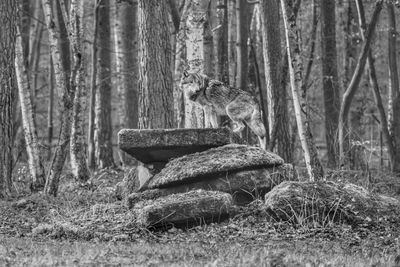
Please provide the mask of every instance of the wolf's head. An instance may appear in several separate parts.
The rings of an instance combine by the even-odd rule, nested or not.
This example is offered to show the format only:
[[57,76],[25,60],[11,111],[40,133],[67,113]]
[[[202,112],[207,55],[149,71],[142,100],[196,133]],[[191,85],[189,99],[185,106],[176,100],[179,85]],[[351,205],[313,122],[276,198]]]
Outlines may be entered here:
[[180,87],[181,89],[190,100],[195,101],[200,91],[207,87],[209,80],[209,78],[205,75],[197,73],[190,73],[186,71],[184,71],[182,76],[181,78]]

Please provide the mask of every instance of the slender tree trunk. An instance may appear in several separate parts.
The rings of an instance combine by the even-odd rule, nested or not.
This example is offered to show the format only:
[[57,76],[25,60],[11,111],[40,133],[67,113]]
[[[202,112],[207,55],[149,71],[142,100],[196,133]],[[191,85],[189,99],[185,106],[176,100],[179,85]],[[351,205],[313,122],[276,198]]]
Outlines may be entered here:
[[389,70],[389,98],[392,102],[389,108],[390,119],[389,124],[389,129],[392,139],[392,144],[394,144],[393,152],[391,160],[391,168],[392,172],[396,173],[400,173],[400,91],[396,52],[396,37],[397,33],[396,28],[395,12],[392,3],[388,0],[387,5],[389,27],[388,38],[388,48]]
[[92,170],[96,169],[95,148],[95,142],[94,138],[95,126],[95,117],[96,95],[97,87],[96,83],[97,71],[97,62],[98,52],[97,45],[98,41],[99,21],[99,14],[100,4],[102,0],[97,0],[95,4],[94,17],[94,31],[92,47],[92,55],[91,62],[92,68],[91,72],[90,95],[88,127],[88,167]]
[[99,43],[98,44],[97,72],[96,81],[97,88],[96,92],[95,119],[95,130],[94,135],[96,163],[97,167],[101,169],[114,166],[112,142],[111,104],[111,46],[110,23],[110,2],[104,0],[100,2],[99,13],[98,36]]
[[322,56],[321,60],[322,66],[322,76],[323,90],[325,109],[325,131],[327,147],[328,167],[332,168],[336,168],[337,143],[336,138],[340,105],[340,92],[338,75],[337,64],[336,37],[336,32],[335,1],[327,1],[321,0],[321,36]]
[[324,171],[320,162],[315,144],[313,140],[310,128],[310,120],[307,108],[307,105],[303,98],[301,102],[300,88],[302,84],[302,61],[300,53],[300,38],[293,11],[293,8],[286,3],[286,0],[281,0],[281,5],[284,24],[289,66],[290,81],[294,106],[299,136],[303,150],[310,181],[318,181],[323,179],[324,175]]
[[251,34],[250,35],[250,53],[253,57],[253,62],[255,70],[256,76],[256,83],[257,91],[260,96],[260,104],[262,111],[263,122],[267,133],[266,137],[266,144],[270,144],[270,132],[269,128],[268,115],[268,102],[267,95],[264,88],[267,88],[265,67],[263,45],[263,33],[262,29],[260,5],[256,5],[254,8],[250,30]]
[[228,54],[229,76],[229,81],[231,86],[236,87],[237,65],[236,45],[237,35],[237,29],[236,6],[236,1],[240,1],[238,0],[228,0],[228,11],[227,9],[228,15]]
[[139,66],[139,129],[171,128],[174,126],[173,107],[173,90],[171,64],[171,54],[170,31],[168,23],[168,16],[166,2],[154,0],[139,0],[139,56],[141,63]]
[[341,107],[339,115],[339,121],[338,125],[339,141],[340,165],[343,166],[347,160],[346,160],[344,148],[344,139],[346,135],[347,130],[345,126],[345,121],[347,120],[350,107],[352,100],[357,89],[366,63],[372,39],[373,34],[378,20],[381,9],[382,9],[383,1],[377,1],[375,9],[371,19],[371,22],[366,33],[365,41],[362,48],[355,70],[352,78],[350,83],[343,96]]
[[292,162],[292,152],[290,140],[288,108],[286,87],[281,88],[281,78],[280,74],[282,58],[281,49],[281,44],[279,8],[279,0],[263,0],[261,3],[261,11],[262,25],[264,60],[266,84],[267,85],[266,92],[268,102],[264,104],[264,108],[268,107],[268,121],[270,133],[270,139],[269,150],[275,150],[287,162]]
[[236,86],[242,89],[242,90],[246,90],[248,85],[248,41],[250,26],[251,12],[251,8],[249,3],[247,3],[247,0],[236,0],[236,51],[237,61],[236,82]]
[[[192,1],[190,10],[186,21],[187,31],[186,47],[187,49],[187,60],[191,72],[201,72],[207,74],[209,74],[211,64],[207,62],[212,54],[210,46],[212,47],[212,42],[210,43],[208,39],[210,33],[208,12],[209,0],[205,1],[195,0],[197,1]],[[207,118],[204,117],[204,113],[202,108],[188,100],[185,98],[185,128],[203,128],[208,125]]]
[[15,45],[17,18],[17,2],[13,0],[4,0],[0,2],[0,20],[1,24],[0,37],[0,49],[2,56],[0,60],[0,198],[11,196],[12,184],[13,154],[13,114],[14,94],[16,85],[15,82],[15,72],[13,67],[15,54]]
[[85,143],[83,129],[84,118],[83,117],[82,106],[85,106],[86,98],[86,90],[84,86],[85,69],[84,65],[85,63],[82,54],[82,25],[81,23],[83,15],[80,5],[79,0],[71,0],[70,21],[70,41],[72,49],[73,61],[73,66],[70,83],[73,92],[75,92],[73,103],[72,118],[70,149],[70,157],[72,173],[77,181],[87,181],[90,177],[90,173],[86,162],[85,151],[84,153]]
[[180,87],[180,81],[182,74],[185,69],[187,64],[186,57],[186,21],[189,9],[190,9],[191,1],[185,1],[184,5],[180,19],[180,23],[179,28],[176,35],[175,60],[174,69],[175,67],[174,74],[174,112],[177,128],[185,128],[185,102],[183,93]]
[[48,112],[47,123],[47,131],[48,149],[48,153],[47,160],[51,160],[52,147],[53,137],[53,124],[54,104],[54,90],[55,84],[54,71],[54,67],[51,53],[50,52],[49,59],[49,82],[48,80],[49,86],[49,98],[48,109],[47,114]]
[[66,35],[62,32],[66,32],[65,25],[62,19],[60,16],[61,12],[57,12],[57,22],[55,22],[55,16],[52,7],[52,0],[42,0],[46,23],[49,34],[50,47],[54,64],[54,68],[56,84],[59,92],[61,103],[59,104],[60,108],[60,133],[56,149],[55,149],[46,182],[45,189],[45,194],[56,196],[62,169],[64,165],[68,150],[70,138],[71,122],[71,116],[73,103],[69,83],[69,63],[69,57],[66,56],[69,50],[65,51],[65,43],[69,44]]
[[217,58],[217,62],[215,72],[216,70],[216,76],[215,78],[225,83],[225,84],[229,84],[229,77],[228,44],[228,0],[218,0],[216,8],[217,24],[216,29],[214,32],[214,40],[216,49],[215,53]]
[[[116,53],[116,60],[118,79],[117,88],[121,105],[119,107],[120,128],[138,128],[138,86],[137,82],[138,78],[138,41],[137,36],[138,14],[138,5],[137,0],[133,2],[117,2],[116,5],[117,14],[116,19],[115,40]],[[123,165],[132,165],[133,163],[132,158],[128,155],[121,151],[119,153],[121,161]]]
[[18,36],[16,40],[16,49],[15,66],[21,110],[25,140],[28,156],[28,160],[29,168],[32,180],[31,187],[32,191],[38,191],[44,188],[45,181],[45,172],[42,158],[40,152],[35,120],[35,115],[32,108],[30,85],[24,57],[26,55],[23,50],[23,45],[21,36]]

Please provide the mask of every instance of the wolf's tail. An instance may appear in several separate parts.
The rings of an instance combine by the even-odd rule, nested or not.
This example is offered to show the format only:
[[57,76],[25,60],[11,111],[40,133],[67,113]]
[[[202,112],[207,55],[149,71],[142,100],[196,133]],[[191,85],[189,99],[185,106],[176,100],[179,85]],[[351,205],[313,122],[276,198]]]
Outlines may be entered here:
[[260,111],[260,107],[256,107],[253,112],[249,120],[246,121],[247,124],[254,133],[261,139],[265,139],[266,134],[266,130],[262,119]]

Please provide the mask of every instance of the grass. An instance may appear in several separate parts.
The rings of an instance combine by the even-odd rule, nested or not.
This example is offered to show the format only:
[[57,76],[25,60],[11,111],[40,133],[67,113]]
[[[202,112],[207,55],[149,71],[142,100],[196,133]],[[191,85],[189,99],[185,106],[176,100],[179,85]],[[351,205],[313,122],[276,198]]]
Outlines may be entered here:
[[0,266],[7,266],[130,266],[135,265],[158,266],[286,266],[392,266],[396,257],[377,250],[366,251],[349,249],[340,242],[319,242],[315,240],[302,241],[262,240],[244,243],[232,242],[217,242],[212,239],[205,240],[201,242],[186,242],[176,241],[160,242],[152,241],[144,242],[140,241],[124,242],[100,242],[48,240],[40,241],[23,238],[5,238],[0,241]]
[[57,198],[50,198],[40,195],[24,196],[28,203],[20,207],[14,206],[18,199],[12,202],[0,201],[0,266],[187,266],[396,266],[395,261],[400,252],[400,220],[375,224],[355,225],[338,224],[324,217],[313,217],[313,211],[305,210],[297,214],[295,219],[300,225],[267,221],[262,206],[263,201],[256,201],[244,208],[242,214],[223,223],[199,226],[185,231],[173,228],[165,232],[152,232],[134,226],[132,214],[113,195],[112,186],[122,179],[120,173],[111,170],[94,177],[92,186],[84,188],[77,187],[64,180],[61,186],[63,193]]

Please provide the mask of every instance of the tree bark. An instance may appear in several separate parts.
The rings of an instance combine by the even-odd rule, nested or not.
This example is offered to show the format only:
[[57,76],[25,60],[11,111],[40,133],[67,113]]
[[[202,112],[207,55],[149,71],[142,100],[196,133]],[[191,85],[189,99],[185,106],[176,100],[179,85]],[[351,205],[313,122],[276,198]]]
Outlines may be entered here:
[[[120,104],[118,108],[120,128],[138,128],[138,86],[137,82],[138,78],[138,37],[137,39],[138,29],[137,27],[138,23],[138,4],[136,0],[132,2],[116,2],[116,17],[115,40],[116,54],[117,76],[118,81],[117,86]],[[130,156],[121,151],[119,153],[121,161],[123,165],[130,165],[133,163]]]
[[140,61],[139,70],[139,129],[170,128],[174,127],[173,107],[173,90],[171,64],[171,54],[170,31],[168,21],[167,7],[165,1],[148,0],[139,0],[139,57]]
[[389,132],[392,138],[393,150],[391,161],[391,171],[397,174],[400,173],[400,91],[398,71],[397,63],[396,46],[396,34],[397,36],[395,14],[393,4],[388,0],[387,5],[389,29],[388,34],[388,49],[389,71],[389,98],[392,102],[389,108],[390,119],[389,122]]
[[372,39],[373,34],[378,20],[381,9],[382,9],[383,1],[378,1],[375,5],[375,9],[370,22],[362,49],[351,81],[343,96],[339,116],[338,131],[339,135],[338,139],[339,143],[339,147],[340,165],[342,166],[345,164],[346,160],[344,148],[344,140],[347,130],[345,127],[345,121],[347,120],[350,107],[352,100],[357,89],[366,63]]
[[335,168],[337,164],[336,156],[337,154],[337,143],[336,138],[340,105],[340,92],[338,75],[337,64],[336,35],[335,1],[327,1],[321,0],[321,54],[323,93],[325,109],[325,132],[327,148],[328,163],[328,167]]
[[186,54],[186,21],[189,9],[190,9],[191,1],[185,1],[184,6],[182,12],[180,16],[180,22],[179,29],[176,34],[175,58],[174,71],[174,90],[173,94],[174,102],[174,114],[177,128],[185,128],[185,102],[183,93],[180,87],[180,80],[183,72],[187,66]]
[[229,81],[231,86],[236,87],[237,65],[236,47],[237,33],[237,29],[236,6],[236,0],[228,0],[228,10],[227,8],[228,16],[228,54],[229,76]]
[[0,20],[1,24],[0,37],[0,50],[2,54],[0,62],[0,199],[11,195],[12,187],[13,152],[13,110],[15,86],[15,72],[14,67],[15,45],[17,18],[17,2],[13,0],[4,0],[0,2]]
[[90,173],[86,161],[85,152],[84,154],[85,143],[83,131],[83,127],[84,119],[82,109],[86,102],[86,90],[84,85],[85,69],[84,64],[85,64],[82,52],[82,25],[81,23],[83,14],[78,0],[71,0],[70,19],[70,40],[73,58],[73,65],[70,83],[71,85],[71,89],[74,93],[72,116],[71,138],[70,145],[70,159],[72,172],[76,180],[82,182],[87,181],[90,177]]
[[99,169],[115,166],[114,165],[112,142],[111,104],[111,46],[110,23],[110,2],[105,0],[104,0],[99,3],[99,7],[98,42],[98,56],[96,61],[97,67],[96,84],[95,117],[95,129],[94,133],[95,151],[96,164]]
[[90,93],[89,108],[88,131],[88,167],[92,170],[96,169],[95,146],[95,140],[94,136],[95,130],[95,117],[96,117],[95,113],[97,85],[96,86],[98,52],[97,45],[98,41],[99,21],[99,14],[100,4],[102,0],[97,0],[95,4],[94,17],[93,23],[94,31],[92,46],[91,64],[92,66],[91,72]]
[[216,30],[214,32],[214,40],[216,49],[215,53],[217,58],[216,70],[216,79],[221,81],[225,83],[225,84],[229,84],[229,77],[228,44],[228,0],[217,0],[216,12],[217,22]]
[[289,66],[290,81],[295,112],[299,136],[301,143],[308,172],[310,181],[319,181],[323,179],[324,175],[324,171],[319,159],[317,150],[311,134],[310,125],[310,120],[307,105],[303,98],[301,104],[300,90],[302,83],[302,61],[300,53],[300,38],[295,18],[292,7],[287,4],[286,0],[281,0],[281,5],[284,24]]
[[[58,89],[61,103],[59,104],[60,112],[60,134],[49,170],[44,190],[46,194],[56,196],[58,189],[59,181],[68,151],[69,142],[70,140],[71,120],[71,116],[73,104],[71,92],[69,84],[69,45],[67,51],[65,51],[65,43],[68,43],[65,26],[64,22],[60,16],[61,12],[57,12],[56,16],[58,17],[56,22],[51,0],[42,0],[46,23],[49,34],[50,47],[54,66],[54,70],[57,89]],[[59,10],[59,5],[57,9]]]
[[280,21],[279,10],[279,0],[262,0],[261,5],[262,31],[263,41],[263,49],[266,84],[266,91],[262,94],[267,96],[266,98],[268,102],[264,104],[264,108],[268,108],[268,119],[270,140],[269,149],[274,150],[287,162],[292,162],[292,150],[290,140],[288,108],[286,88],[281,86],[281,74],[280,76],[282,58],[281,49]]
[[[190,72],[199,72],[208,75],[212,72],[211,58],[212,54],[212,40],[210,43],[210,38],[212,38],[210,27],[208,14],[209,0],[205,1],[195,0],[197,1],[192,1],[186,22],[187,30],[186,48],[187,50],[187,62],[189,66]],[[208,126],[209,120],[206,118],[202,108],[185,98],[185,128],[203,128]]]
[[35,114],[33,113],[31,92],[28,73],[26,68],[27,66],[25,57],[26,55],[23,50],[23,45],[21,36],[18,36],[16,40],[16,51],[15,64],[16,76],[18,84],[18,90],[20,102],[22,119],[26,148],[28,156],[28,163],[32,181],[30,186],[32,191],[38,191],[44,188],[45,181],[45,172],[40,151],[35,120]]
[[249,3],[245,0],[236,0],[236,57],[237,61],[236,82],[236,87],[246,90],[248,85],[248,45],[247,43],[249,35],[251,14],[251,8]]
[[50,51],[49,60],[49,75],[48,79],[49,87],[49,98],[47,114],[48,114],[47,121],[47,129],[48,151],[47,160],[50,161],[51,159],[53,140],[53,129],[54,99],[54,86],[55,88],[54,67],[51,53]]

